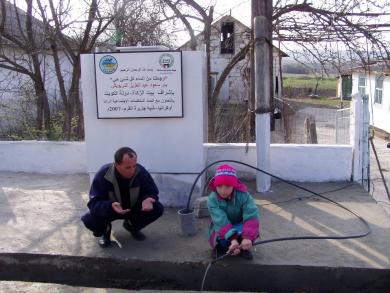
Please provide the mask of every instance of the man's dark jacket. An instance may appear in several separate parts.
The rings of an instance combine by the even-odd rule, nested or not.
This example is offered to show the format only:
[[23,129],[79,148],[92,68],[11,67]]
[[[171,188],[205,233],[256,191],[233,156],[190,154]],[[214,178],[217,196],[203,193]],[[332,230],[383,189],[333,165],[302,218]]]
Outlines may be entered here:
[[[89,195],[90,199],[87,205],[91,214],[102,217],[108,217],[116,213],[112,208],[112,202],[118,202],[122,204],[120,190],[117,179],[115,175],[115,166],[112,162],[111,164],[107,164],[101,167],[99,171],[96,173],[91,186]],[[134,207],[138,203],[149,197],[151,197],[158,200],[158,189],[148,171],[144,167],[139,164],[137,164],[135,175],[130,180],[129,190],[130,192],[130,208]]]

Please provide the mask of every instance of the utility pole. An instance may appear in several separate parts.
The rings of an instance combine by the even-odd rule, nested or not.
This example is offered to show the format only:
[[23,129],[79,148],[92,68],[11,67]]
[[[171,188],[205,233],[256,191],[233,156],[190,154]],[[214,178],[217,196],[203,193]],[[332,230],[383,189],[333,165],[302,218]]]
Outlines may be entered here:
[[[254,42],[253,66],[254,70],[252,81],[254,81],[254,87],[256,122],[256,134],[257,164],[258,168],[268,172],[270,171],[270,133],[271,95],[273,88],[272,59],[272,0],[252,0],[252,7]],[[271,184],[271,180],[270,176],[259,172],[256,177],[256,188],[258,192],[265,192],[270,190]]]

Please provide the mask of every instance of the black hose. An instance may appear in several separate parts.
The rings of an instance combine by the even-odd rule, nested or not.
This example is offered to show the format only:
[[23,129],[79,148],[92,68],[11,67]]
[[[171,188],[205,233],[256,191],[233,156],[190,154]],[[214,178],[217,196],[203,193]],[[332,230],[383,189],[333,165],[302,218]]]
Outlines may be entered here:
[[[365,219],[360,216],[343,205],[325,196],[301,186],[283,179],[277,176],[253,166],[248,164],[233,160],[221,160],[214,162],[204,168],[199,174],[195,180],[190,191],[188,200],[186,208],[187,212],[191,212],[189,207],[192,194],[197,181],[204,172],[210,167],[218,163],[225,162],[229,162],[241,164],[249,167],[268,175],[288,184],[313,194],[322,198],[336,205],[349,212],[355,216],[363,223],[367,230],[365,233],[361,234],[342,236],[309,236],[289,237],[285,237],[277,238],[255,241],[252,246],[274,242],[286,241],[293,240],[311,240],[315,239],[326,240],[337,239],[335,240],[348,239],[361,238],[366,236],[371,233],[371,229],[369,225]],[[205,273],[203,277],[201,288],[201,293],[203,290],[206,279],[207,274],[212,264],[213,264],[231,255],[226,253],[210,262],[207,267]]]
[[[265,244],[266,243],[282,241],[293,240],[318,239],[337,239],[339,240],[344,239],[361,238],[366,236],[371,233],[371,229],[368,223],[360,216],[343,205],[325,196],[301,186],[281,178],[266,171],[262,170],[258,168],[242,162],[234,160],[220,160],[212,163],[207,166],[199,173],[192,186],[189,195],[187,205],[185,211],[189,212],[191,211],[190,206],[191,197],[196,184],[201,175],[209,168],[214,165],[220,163],[224,162],[228,162],[240,164],[254,169],[277,179],[288,184],[313,194],[330,202],[338,206],[347,211],[355,216],[363,223],[367,230],[365,233],[361,234],[346,236],[313,236],[291,237],[287,237],[264,240],[254,242],[253,245]],[[221,258],[217,258],[214,262],[218,260]]]

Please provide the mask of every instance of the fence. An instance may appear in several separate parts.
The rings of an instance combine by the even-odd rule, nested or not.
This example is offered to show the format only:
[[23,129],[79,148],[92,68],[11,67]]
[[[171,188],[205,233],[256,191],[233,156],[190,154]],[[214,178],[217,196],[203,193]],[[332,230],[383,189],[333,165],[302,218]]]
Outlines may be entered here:
[[[275,119],[273,130],[271,133],[271,143],[289,143],[304,144],[308,143],[307,131],[304,121],[308,119],[315,124],[315,130],[318,144],[349,144],[349,115],[350,111],[346,109],[331,108],[322,106],[308,105],[303,103],[278,99],[275,103],[275,108],[279,108],[282,114],[280,119]],[[255,142],[254,120],[250,121],[251,116],[253,118],[255,114],[249,111],[246,104],[226,104],[219,104],[217,108],[217,122],[216,126],[217,138],[216,142],[221,143]]]
[[349,144],[350,142],[350,108],[346,108],[344,109],[340,109],[336,111],[336,144]]

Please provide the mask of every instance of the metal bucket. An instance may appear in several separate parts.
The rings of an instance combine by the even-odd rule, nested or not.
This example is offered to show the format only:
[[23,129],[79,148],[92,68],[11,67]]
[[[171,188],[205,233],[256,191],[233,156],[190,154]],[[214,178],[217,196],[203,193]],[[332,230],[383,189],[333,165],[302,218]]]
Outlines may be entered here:
[[197,233],[196,224],[195,214],[194,209],[183,209],[178,211],[182,235],[187,236],[192,236],[196,234]]

